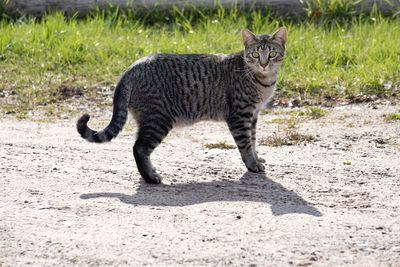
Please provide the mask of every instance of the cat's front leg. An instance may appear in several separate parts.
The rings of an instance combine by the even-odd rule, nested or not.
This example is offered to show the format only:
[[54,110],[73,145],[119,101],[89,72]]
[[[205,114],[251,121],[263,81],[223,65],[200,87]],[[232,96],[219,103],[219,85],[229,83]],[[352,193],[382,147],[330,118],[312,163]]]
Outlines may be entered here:
[[233,137],[240,152],[242,159],[246,166],[249,171],[257,173],[264,172],[265,168],[262,163],[258,161],[256,155],[255,150],[253,150],[252,135],[251,136],[252,130],[251,132],[252,119],[246,119],[238,117],[228,119],[228,125],[231,133]]
[[252,148],[255,154],[256,159],[260,162],[263,163],[267,162],[265,160],[265,159],[259,157],[256,148],[256,138],[257,122],[258,118],[256,117],[254,117],[252,121],[251,128],[251,136]]

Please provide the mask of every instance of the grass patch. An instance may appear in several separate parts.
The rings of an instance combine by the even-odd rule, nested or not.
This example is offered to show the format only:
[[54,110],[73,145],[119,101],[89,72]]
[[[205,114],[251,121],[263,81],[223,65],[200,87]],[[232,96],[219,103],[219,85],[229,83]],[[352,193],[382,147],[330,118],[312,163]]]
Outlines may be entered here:
[[318,107],[310,107],[308,108],[307,108],[305,113],[309,118],[314,119],[318,119],[325,116],[329,113],[328,110],[323,109]]
[[260,140],[260,145],[271,146],[277,147],[278,146],[283,146],[298,145],[313,142],[315,139],[315,137],[309,134],[304,134],[300,132],[298,122],[300,121],[291,118],[286,127],[283,128],[283,130],[279,131],[274,133],[274,135],[264,138]]
[[271,120],[270,123],[283,124],[290,125],[295,124],[299,122],[299,119],[296,114],[295,116],[294,116],[287,118],[276,118]]
[[384,117],[386,122],[399,121],[400,119],[400,113],[391,113],[384,115]]
[[136,60],[147,55],[157,53],[231,53],[243,50],[240,38],[240,30],[246,26],[257,33],[271,33],[283,24],[289,29],[289,40],[287,46],[287,55],[277,83],[278,95],[288,97],[299,96],[303,99],[310,98],[323,98],[352,97],[361,94],[392,95],[399,91],[400,71],[398,64],[400,60],[400,20],[382,17],[378,14],[371,14],[367,16],[349,17],[344,21],[329,22],[329,18],[339,18],[338,13],[349,11],[338,6],[319,7],[324,16],[315,19],[315,8],[309,15],[308,19],[300,23],[274,18],[257,11],[242,12],[234,8],[227,10],[220,8],[214,12],[206,13],[200,10],[187,13],[176,10],[167,17],[160,16],[151,22],[133,14],[124,15],[117,12],[108,14],[99,12],[80,20],[65,17],[60,14],[49,15],[41,19],[26,18],[13,21],[8,19],[0,20],[0,92],[12,92],[13,98],[0,97],[0,108],[4,112],[7,106],[11,104],[24,113],[41,105],[46,105],[64,100],[75,94],[89,96],[97,96],[99,87],[107,87],[111,92],[121,73]]
[[329,112],[328,110],[320,108],[321,107],[309,107],[302,111],[287,111],[276,113],[279,114],[284,115],[288,115],[291,117],[276,118],[271,120],[270,123],[285,124],[289,125],[289,127],[293,127],[300,122],[303,122],[308,119],[318,119],[327,115]]
[[225,142],[212,143],[208,143],[204,145],[205,148],[210,149],[225,149],[223,150],[231,149],[235,149],[236,147],[236,146],[229,144],[228,144],[224,141]]
[[280,146],[285,146],[298,145],[302,144],[309,143],[315,140],[315,137],[311,135],[307,134],[303,134],[298,131],[294,130],[288,130],[290,131],[286,131],[281,135],[278,133],[273,134],[275,135],[260,140],[260,145],[271,146],[275,147]]
[[1,107],[3,113],[6,114],[14,115],[17,119],[25,119],[27,118],[28,112],[26,109],[18,107],[18,106],[10,104],[2,104]]

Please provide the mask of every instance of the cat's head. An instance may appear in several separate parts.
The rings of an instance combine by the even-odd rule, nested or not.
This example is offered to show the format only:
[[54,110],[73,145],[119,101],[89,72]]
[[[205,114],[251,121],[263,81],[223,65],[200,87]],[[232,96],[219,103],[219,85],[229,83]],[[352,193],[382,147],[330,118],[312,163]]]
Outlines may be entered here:
[[256,35],[247,29],[242,30],[243,43],[245,47],[244,54],[244,59],[246,63],[250,68],[254,72],[263,75],[267,75],[268,73],[277,71],[282,63],[285,53],[285,45],[287,41],[287,29],[284,27],[280,27],[274,34],[270,35]]

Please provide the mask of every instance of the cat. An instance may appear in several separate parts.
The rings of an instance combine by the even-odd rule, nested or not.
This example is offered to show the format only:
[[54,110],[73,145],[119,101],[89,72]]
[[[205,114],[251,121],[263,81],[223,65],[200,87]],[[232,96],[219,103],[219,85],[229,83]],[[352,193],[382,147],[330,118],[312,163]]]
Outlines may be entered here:
[[82,137],[90,142],[100,143],[109,141],[118,135],[126,122],[129,110],[136,120],[138,127],[137,139],[133,147],[133,153],[139,173],[147,183],[157,184],[161,182],[162,178],[155,170],[150,159],[150,155],[176,124],[191,124],[201,120],[223,120],[227,123],[245,165],[250,172],[264,172],[263,160],[258,157],[256,151],[256,134],[257,118],[260,111],[273,95],[280,67],[285,55],[285,45],[287,41],[287,31],[286,27],[281,27],[273,34],[256,35],[247,29],[242,30],[242,36],[244,47],[244,51],[232,54],[211,55],[207,54],[158,54],[142,58],[135,62],[121,77],[116,87],[113,102],[113,113],[111,121],[107,127],[100,131],[91,130],[87,125],[90,116],[85,114],[77,121],[77,130]]

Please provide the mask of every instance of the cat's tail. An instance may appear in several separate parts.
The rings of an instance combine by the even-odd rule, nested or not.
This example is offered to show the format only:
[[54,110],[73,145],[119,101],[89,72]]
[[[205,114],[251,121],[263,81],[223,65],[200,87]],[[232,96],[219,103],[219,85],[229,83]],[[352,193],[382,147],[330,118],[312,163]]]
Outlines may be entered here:
[[95,131],[89,128],[87,124],[90,118],[89,114],[83,114],[77,122],[77,130],[81,137],[85,139],[90,142],[94,142],[99,143],[107,142],[116,137],[122,129],[126,122],[128,115],[128,106],[130,95],[130,91],[121,80],[116,87],[114,96],[113,101],[113,113],[111,121],[107,127],[100,131]]

